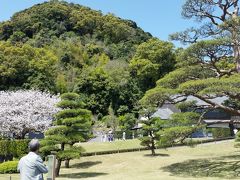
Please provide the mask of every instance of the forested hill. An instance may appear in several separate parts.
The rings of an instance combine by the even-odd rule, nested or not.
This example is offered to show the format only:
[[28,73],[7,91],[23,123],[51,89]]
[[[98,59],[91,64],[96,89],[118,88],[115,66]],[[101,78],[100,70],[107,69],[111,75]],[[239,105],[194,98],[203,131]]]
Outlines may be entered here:
[[51,44],[57,38],[62,39],[79,37],[84,45],[95,45],[101,43],[101,48],[111,59],[126,58],[133,54],[135,45],[137,45],[148,40],[151,36],[150,34],[145,32],[137,26],[135,22],[128,20],[124,20],[117,17],[112,14],[103,15],[100,11],[91,10],[91,9],[80,5],[64,2],[51,1],[36,5],[30,8],[13,15],[10,21],[1,23],[0,28],[0,40],[8,40],[13,43],[28,43],[36,47],[42,47],[47,44]]
[[145,91],[155,86],[155,82],[161,77],[173,69],[175,61],[175,57],[172,44],[168,42],[163,42],[156,38],[152,38],[151,34],[144,32],[135,22],[128,20],[124,20],[111,14],[104,15],[100,11],[96,11],[80,5],[55,0],[48,2],[42,3],[20,12],[14,14],[10,20],[5,22],[0,23],[0,90],[21,89],[27,89],[32,88],[49,91],[54,93],[75,92],[80,94],[89,109],[100,118],[104,115],[108,114],[109,108],[114,110],[115,114],[119,115],[134,111],[136,109],[138,100],[142,97]]

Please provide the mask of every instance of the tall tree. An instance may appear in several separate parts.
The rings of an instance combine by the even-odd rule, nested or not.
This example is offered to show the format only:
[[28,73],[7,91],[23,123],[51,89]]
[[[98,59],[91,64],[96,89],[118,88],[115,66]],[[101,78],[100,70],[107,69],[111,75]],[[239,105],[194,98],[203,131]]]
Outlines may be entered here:
[[84,98],[87,106],[93,113],[94,114],[99,115],[99,117],[101,117],[108,114],[108,106],[109,108],[111,102],[112,86],[111,82],[109,78],[109,76],[101,67],[99,68],[95,68],[93,69],[89,68],[82,72],[75,87],[75,92],[76,92],[82,95],[82,98]]
[[[177,59],[176,70],[168,74],[157,82],[157,87],[147,92],[143,100],[149,102],[156,102],[160,104],[167,100],[174,103],[185,100],[187,96],[191,95],[206,103],[202,108],[221,109],[233,115],[240,115],[240,112],[237,106],[232,106],[231,103],[222,103],[213,99],[221,97],[228,98],[233,102],[239,102],[240,98],[240,94],[239,69],[238,65],[239,61],[239,31],[238,13],[239,1],[237,0],[187,0],[183,6],[183,11],[182,13],[185,18],[194,18],[203,23],[203,26],[199,28],[192,28],[180,33],[177,33],[171,36],[173,40],[179,40],[185,43],[190,43],[188,48],[177,51]],[[179,99],[180,95],[183,97]]]
[[232,49],[234,60],[236,64],[236,68],[237,72],[240,72],[240,62],[239,29],[240,22],[239,19],[239,0],[186,0],[183,6],[182,10],[182,14],[184,18],[190,19],[194,19],[203,24],[200,28],[190,28],[183,32],[177,33],[170,36],[174,40],[179,40],[185,43],[196,43],[199,39],[220,38],[227,37],[228,41],[227,46]]
[[127,113],[118,117],[119,120],[119,124],[121,131],[128,131],[133,127],[134,127],[135,124],[136,126],[137,118],[133,115],[135,114],[129,113]]
[[69,167],[69,161],[75,158],[79,158],[83,148],[74,146],[75,143],[79,142],[83,142],[91,137],[91,127],[92,123],[91,116],[91,112],[83,108],[84,104],[80,100],[79,95],[74,93],[66,93],[61,96],[61,101],[57,106],[63,109],[60,112],[56,114],[56,119],[54,122],[54,126],[49,129],[45,134],[45,139],[41,142],[43,146],[40,151],[47,155],[51,153],[51,151],[56,151],[57,161],[56,176],[59,176],[60,169],[62,160],[64,161],[67,168]]
[[43,132],[51,125],[54,118],[54,114],[55,114],[60,110],[55,105],[60,101],[59,97],[48,93],[32,90],[20,90],[18,91],[0,91],[0,131],[3,133],[13,133],[14,137],[23,139],[26,134],[30,132],[40,131]]
[[114,135],[115,133],[118,128],[119,124],[119,120],[114,113],[113,108],[112,110],[112,105],[109,106],[108,115],[103,117],[102,119],[108,128],[110,128],[110,129],[113,133]]
[[164,75],[173,70],[175,61],[175,56],[173,50],[173,44],[168,42],[161,41],[155,38],[153,38],[139,45],[133,58],[130,62],[130,71],[133,77],[135,77],[138,81],[142,90],[145,92],[147,90],[154,87],[157,80]]

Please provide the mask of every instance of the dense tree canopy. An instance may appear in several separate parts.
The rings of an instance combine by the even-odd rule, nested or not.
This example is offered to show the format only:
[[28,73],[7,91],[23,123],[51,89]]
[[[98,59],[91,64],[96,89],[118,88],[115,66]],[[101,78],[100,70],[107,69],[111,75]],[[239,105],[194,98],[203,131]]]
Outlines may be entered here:
[[[99,11],[92,10],[89,8],[79,5],[65,2],[52,1],[36,5],[30,8],[13,15],[10,21],[7,21],[0,24],[0,40],[8,40],[14,44],[29,43],[34,46],[41,47],[47,44],[51,44],[55,38],[80,37],[86,45],[90,41],[95,44],[100,41],[108,48],[114,48],[116,45],[116,50],[121,51],[113,58],[127,57],[134,49],[133,44],[139,44],[145,41],[151,37],[150,33],[146,33],[137,26],[136,23],[128,20],[123,20],[111,14],[104,15]],[[123,41],[126,46],[131,48],[122,47]]]
[[155,86],[155,82],[161,77],[167,73],[173,70],[173,69],[175,62],[175,58],[173,50],[173,46],[171,43],[158,40],[159,39],[151,39],[146,42],[139,45],[133,58],[130,62],[130,67],[132,75],[138,80],[142,90],[144,91]]
[[101,69],[95,69],[95,70],[90,73],[91,74],[88,73],[84,74],[84,77],[80,78],[76,87],[75,91],[79,93],[82,93],[86,97],[85,101],[87,102],[89,109],[91,109],[94,114],[98,114],[101,113],[105,115],[107,114],[109,105],[110,105],[111,101],[112,86],[109,78],[108,74]]
[[155,39],[148,33],[139,28],[135,22],[119,18],[112,14],[105,14],[77,4],[69,3],[62,1],[49,1],[32,7],[14,14],[10,20],[0,23],[0,89],[2,90],[23,88],[28,89],[32,88],[49,91],[55,93],[76,92],[80,94],[89,109],[100,118],[108,114],[108,109],[111,103],[115,115],[122,115],[136,110],[137,103],[147,89],[154,87],[156,80],[173,69],[174,59],[173,44]]
[[171,102],[176,102],[177,97],[182,96],[187,96],[192,95],[207,103],[208,108],[213,109],[219,108],[234,115],[240,115],[238,107],[233,105],[234,103],[228,103],[220,104],[213,101],[214,97],[220,97],[225,96],[227,97],[236,104],[240,99],[239,90],[239,47],[238,17],[239,0],[212,0],[208,1],[202,0],[187,0],[184,5],[182,13],[185,18],[195,18],[204,25],[200,29],[194,28],[189,29],[183,32],[177,33],[171,36],[172,39],[181,41],[190,45],[187,48],[178,50],[176,64],[177,69],[165,76],[157,82],[157,87],[147,92],[142,101],[147,103],[154,102],[160,104],[167,100]]
[[25,45],[21,47],[17,47],[5,42],[0,42],[0,90],[4,90],[17,87],[19,88],[21,87],[30,88],[28,87],[36,88],[42,90],[53,90],[55,86],[54,80],[55,78],[54,72],[56,71],[54,66],[57,61],[57,57],[50,51],[46,49],[40,48],[35,48],[28,45]]

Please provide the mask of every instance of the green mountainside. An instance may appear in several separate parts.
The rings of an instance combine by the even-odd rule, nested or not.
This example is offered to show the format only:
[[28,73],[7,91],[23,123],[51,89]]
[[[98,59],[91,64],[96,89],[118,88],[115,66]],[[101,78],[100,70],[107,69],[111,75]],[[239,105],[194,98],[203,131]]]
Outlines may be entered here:
[[112,59],[125,58],[129,57],[133,54],[135,49],[134,45],[137,45],[151,38],[150,34],[145,32],[137,26],[135,22],[128,20],[124,20],[117,17],[112,14],[103,15],[100,11],[91,10],[91,9],[80,5],[63,2],[56,2],[48,2],[36,5],[30,8],[13,15],[10,21],[1,23],[0,28],[0,40],[8,40],[14,44],[23,43],[30,44],[35,47],[41,47],[53,43],[56,38],[63,40],[67,38],[80,38],[82,45],[87,46],[96,45],[95,49],[91,49],[97,51],[97,47],[101,49]]
[[117,17],[112,14],[105,14],[77,4],[69,3],[62,1],[51,1],[36,5],[30,8],[14,14],[10,20],[0,23],[0,90],[28,89],[33,88],[54,93],[75,92],[81,95],[83,101],[87,104],[87,108],[91,110],[99,118],[109,113],[109,107],[113,109],[115,114],[119,115],[135,111],[139,100],[147,90],[154,87],[156,80],[172,70],[175,62],[175,56],[172,43],[164,42],[152,37],[150,33],[146,33],[134,22],[130,20],[125,20]]

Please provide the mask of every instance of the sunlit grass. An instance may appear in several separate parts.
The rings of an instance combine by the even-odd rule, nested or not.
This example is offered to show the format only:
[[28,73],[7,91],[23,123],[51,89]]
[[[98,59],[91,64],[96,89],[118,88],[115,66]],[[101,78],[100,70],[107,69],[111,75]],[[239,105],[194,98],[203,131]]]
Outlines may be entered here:
[[[61,168],[61,176],[57,179],[61,180],[70,179],[78,179],[99,180],[159,180],[157,179],[166,180],[181,180],[202,179],[206,180],[229,179],[240,179],[239,173],[240,171],[240,155],[239,150],[233,147],[234,143],[233,141],[222,142],[199,145],[193,148],[189,147],[179,147],[157,150],[158,156],[155,157],[149,156],[150,151],[146,151],[114,154],[84,157],[78,160],[71,161],[71,169]],[[0,180],[9,180],[9,175],[0,176]],[[12,180],[19,180],[18,175],[12,176]]]
[[87,152],[95,152],[115,150],[128,149],[144,147],[140,145],[140,140],[136,139],[132,140],[128,140],[124,141],[123,140],[119,140],[112,142],[98,142],[90,143],[92,142],[83,143],[79,143],[79,145],[83,147],[86,151]]

